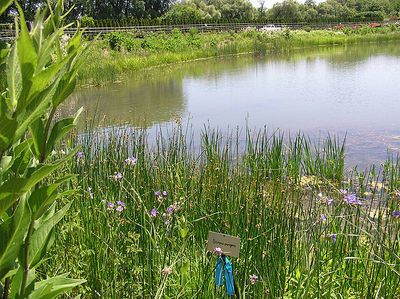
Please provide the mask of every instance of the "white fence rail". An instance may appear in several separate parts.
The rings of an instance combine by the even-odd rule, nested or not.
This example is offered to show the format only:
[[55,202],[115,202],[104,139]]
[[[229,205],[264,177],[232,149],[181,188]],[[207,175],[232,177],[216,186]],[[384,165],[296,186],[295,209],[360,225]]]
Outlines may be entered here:
[[[312,24],[302,23],[246,23],[206,24],[195,24],[173,25],[160,25],[144,26],[140,25],[136,26],[118,27],[89,27],[85,29],[85,34],[90,36],[97,35],[102,35],[113,32],[130,32],[137,33],[160,32],[170,32],[175,29],[179,29],[183,32],[186,32],[194,28],[201,32],[239,31],[253,28],[258,30],[264,27],[273,25],[278,28],[300,29],[308,27],[313,29],[332,28],[339,26],[347,26],[345,27],[359,26],[374,23],[381,25],[389,24],[385,22],[378,21],[376,22],[348,22],[316,23]],[[0,24],[0,40],[14,39],[15,33],[12,24]],[[66,34],[73,34],[76,30],[76,28],[70,28],[66,30]]]

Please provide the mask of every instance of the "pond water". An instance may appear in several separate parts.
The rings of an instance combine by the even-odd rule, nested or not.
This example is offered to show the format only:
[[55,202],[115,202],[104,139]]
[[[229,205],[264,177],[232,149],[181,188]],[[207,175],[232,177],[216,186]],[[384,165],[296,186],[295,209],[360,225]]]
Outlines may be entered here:
[[222,129],[241,127],[260,128],[267,126],[272,129],[280,129],[290,132],[302,131],[312,136],[326,136],[327,132],[341,136],[347,135],[347,164],[365,165],[382,162],[387,156],[388,152],[396,154],[400,151],[400,43],[385,43],[317,48],[296,51],[283,55],[269,55],[261,57],[252,55],[236,56],[199,61],[148,70],[118,84],[82,89],[74,94],[68,108],[73,109],[84,106],[89,117],[96,115],[97,124],[104,127],[126,123],[133,126],[155,128],[173,123],[178,119],[189,122],[195,131],[203,128],[205,124]]

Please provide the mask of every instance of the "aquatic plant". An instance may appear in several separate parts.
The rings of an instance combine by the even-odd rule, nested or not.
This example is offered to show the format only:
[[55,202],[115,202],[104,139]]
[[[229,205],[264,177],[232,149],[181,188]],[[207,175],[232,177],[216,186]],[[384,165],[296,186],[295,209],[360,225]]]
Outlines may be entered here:
[[[225,296],[223,288],[215,288],[213,280],[215,257],[204,249],[208,231],[216,231],[242,237],[240,259],[231,259],[239,294],[259,298],[267,297],[311,298],[331,297],[362,298],[377,296],[394,299],[400,290],[399,263],[400,241],[398,216],[399,202],[392,191],[399,189],[399,168],[396,161],[389,162],[383,167],[387,170],[376,176],[373,172],[345,171],[343,164],[344,159],[343,140],[330,136],[318,143],[301,134],[289,137],[276,132],[246,130],[243,136],[235,132],[227,135],[206,127],[199,138],[201,145],[189,138],[191,134],[179,127],[157,135],[149,141],[146,131],[125,128],[94,132],[80,137],[85,159],[83,163],[68,166],[68,170],[79,173],[76,184],[81,191],[81,199],[73,203],[72,211],[64,221],[50,259],[43,266],[46,271],[58,268],[76,275],[85,275],[88,283],[78,291],[85,296],[101,296],[109,298],[136,297],[191,297],[212,298]],[[122,180],[117,183],[109,178],[109,172],[125,167],[124,157],[137,157],[136,167],[126,167]],[[127,204],[121,214],[107,211],[107,200],[116,208],[116,197]],[[362,194],[362,190],[372,193],[368,198]],[[359,183],[359,177],[366,178],[362,187]],[[381,184],[380,192],[373,191]],[[89,186],[94,196],[87,192]],[[355,204],[359,199],[364,205]]]

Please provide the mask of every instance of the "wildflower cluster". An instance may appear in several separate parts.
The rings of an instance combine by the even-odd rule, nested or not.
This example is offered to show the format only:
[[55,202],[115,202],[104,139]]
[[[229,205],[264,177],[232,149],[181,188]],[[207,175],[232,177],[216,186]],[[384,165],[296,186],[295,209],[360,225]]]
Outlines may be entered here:
[[[166,225],[170,224],[171,220],[173,217],[174,213],[180,210],[179,202],[174,202],[174,203],[166,208],[165,212],[163,212],[162,217]],[[158,216],[159,212],[157,209],[158,208],[152,208],[148,213],[148,214],[151,218],[155,218]]]
[[166,198],[168,195],[167,191],[155,191],[154,194],[157,198],[160,203],[164,198]]
[[111,202],[108,202],[107,205],[107,210],[111,210],[110,211],[114,210],[118,212],[122,212],[126,207],[125,203],[121,201],[116,201],[115,203]]
[[176,202],[175,203],[169,206],[162,215],[163,218],[166,225],[170,224],[170,222],[173,217],[174,213],[180,210],[179,204],[180,203]]
[[345,202],[350,205],[362,205],[361,199],[360,201],[356,196],[356,194],[349,194],[344,197]]

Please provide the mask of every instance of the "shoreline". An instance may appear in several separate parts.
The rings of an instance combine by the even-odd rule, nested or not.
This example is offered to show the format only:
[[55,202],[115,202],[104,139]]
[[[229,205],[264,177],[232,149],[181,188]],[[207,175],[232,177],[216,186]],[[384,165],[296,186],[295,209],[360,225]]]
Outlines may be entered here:
[[[392,32],[384,33],[352,34],[346,35],[335,32],[323,30],[308,32],[300,31],[290,32],[291,36],[286,38],[283,33],[267,35],[256,32],[251,33],[243,32],[238,33],[198,34],[203,43],[196,49],[188,48],[180,50],[168,51],[161,49],[146,52],[142,51],[128,52],[124,50],[118,51],[110,49],[106,40],[97,41],[87,59],[87,67],[80,74],[81,79],[77,84],[82,88],[106,85],[112,83],[119,83],[125,80],[127,76],[138,74],[143,71],[186,63],[201,61],[217,58],[255,54],[262,55],[283,54],[289,52],[316,48],[333,47],[348,45],[381,43],[400,41],[400,29]],[[210,46],[210,41],[215,43],[215,39],[220,44]],[[187,39],[188,34],[181,34],[183,39]],[[166,39],[164,34],[159,39]],[[164,40],[166,47],[170,47]]]

